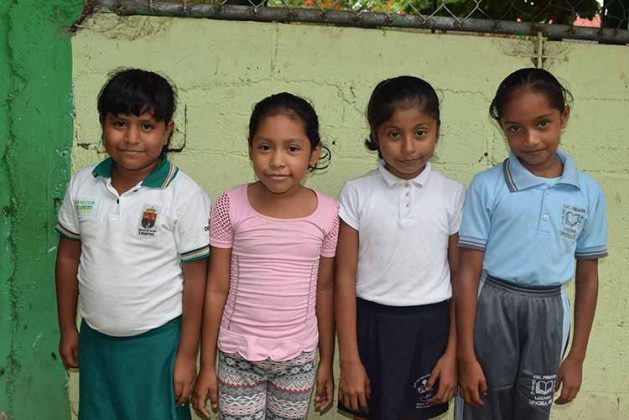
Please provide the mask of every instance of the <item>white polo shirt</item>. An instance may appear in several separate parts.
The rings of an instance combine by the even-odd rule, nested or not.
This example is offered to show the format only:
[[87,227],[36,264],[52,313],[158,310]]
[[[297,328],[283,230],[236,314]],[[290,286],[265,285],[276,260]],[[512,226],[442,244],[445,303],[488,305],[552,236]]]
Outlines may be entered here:
[[109,158],[97,165],[84,168],[73,176],[67,189],[59,215],[57,230],[67,238],[81,241],[81,253],[78,273],[80,314],[90,327],[110,336],[134,336],[163,325],[182,313],[183,274],[181,264],[209,257],[209,220],[210,201],[206,193],[190,178],[169,162],[164,155],[159,166],[144,180],[120,196],[111,184],[111,169],[113,161]]
[[449,299],[452,295],[448,257],[448,241],[450,236],[457,233],[459,229],[465,193],[463,185],[447,178],[432,168],[430,162],[416,178],[408,180],[398,178],[386,170],[381,162],[379,168],[345,184],[339,196],[339,216],[347,224],[359,232],[359,247],[356,294],[360,298],[389,306],[411,306],[435,303]]

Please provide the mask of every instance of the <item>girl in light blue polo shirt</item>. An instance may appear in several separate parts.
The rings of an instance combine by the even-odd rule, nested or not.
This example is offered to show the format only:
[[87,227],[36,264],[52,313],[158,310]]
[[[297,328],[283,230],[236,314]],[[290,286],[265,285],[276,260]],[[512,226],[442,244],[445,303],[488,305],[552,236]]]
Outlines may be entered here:
[[[525,419],[529,420],[548,419],[555,391],[561,390],[555,403],[564,404],[574,399],[581,385],[583,364],[595,310],[598,285],[598,259],[607,255],[607,228],[605,199],[600,187],[592,177],[577,170],[571,158],[558,150],[560,135],[568,120],[570,109],[567,102],[571,95],[552,74],[542,69],[528,68],[511,73],[500,85],[490,107],[490,113],[503,130],[511,153],[504,162],[475,176],[469,188],[460,231],[460,269],[456,294],[456,303],[460,392],[465,402],[457,400],[457,418],[491,420]],[[563,360],[570,329],[570,312],[564,285],[574,276],[576,281],[574,334],[571,347]]]

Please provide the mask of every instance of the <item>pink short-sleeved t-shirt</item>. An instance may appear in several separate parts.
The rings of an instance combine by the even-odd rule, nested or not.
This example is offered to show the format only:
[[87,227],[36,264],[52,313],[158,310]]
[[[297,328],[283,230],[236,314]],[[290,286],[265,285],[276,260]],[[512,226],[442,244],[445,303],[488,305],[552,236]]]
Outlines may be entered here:
[[256,361],[271,359],[277,361],[287,360],[298,356],[301,352],[315,350],[318,340],[317,320],[315,310],[317,279],[320,257],[334,257],[338,234],[338,205],[334,199],[316,192],[318,201],[316,210],[307,217],[292,219],[279,219],[261,215],[252,208],[248,199],[246,184],[221,194],[212,209],[210,243],[214,248],[232,248],[230,283],[230,288],[221,323],[218,345],[222,352],[238,353],[247,360]]

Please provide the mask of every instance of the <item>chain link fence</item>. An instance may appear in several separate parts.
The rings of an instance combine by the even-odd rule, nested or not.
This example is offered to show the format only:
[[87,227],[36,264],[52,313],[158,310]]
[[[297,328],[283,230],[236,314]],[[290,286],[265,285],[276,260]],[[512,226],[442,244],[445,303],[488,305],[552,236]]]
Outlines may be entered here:
[[151,0],[87,0],[85,16],[95,10],[108,11],[123,15],[139,14],[237,20],[316,23],[363,27],[390,27],[426,29],[436,31],[458,31],[518,36],[543,36],[553,39],[574,39],[596,41],[602,43],[629,44],[629,0],[185,0],[173,1]]

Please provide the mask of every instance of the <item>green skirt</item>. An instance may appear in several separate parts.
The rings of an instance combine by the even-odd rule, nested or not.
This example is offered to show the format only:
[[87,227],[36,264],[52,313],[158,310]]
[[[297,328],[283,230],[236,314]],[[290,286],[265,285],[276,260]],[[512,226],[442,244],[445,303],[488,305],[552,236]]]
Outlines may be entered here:
[[189,406],[176,407],[174,393],[173,372],[181,325],[181,316],[159,327],[137,336],[125,337],[114,337],[103,334],[91,328],[83,321],[80,328],[79,347],[79,420],[137,420],[141,419],[162,420],[187,420],[191,419]]

